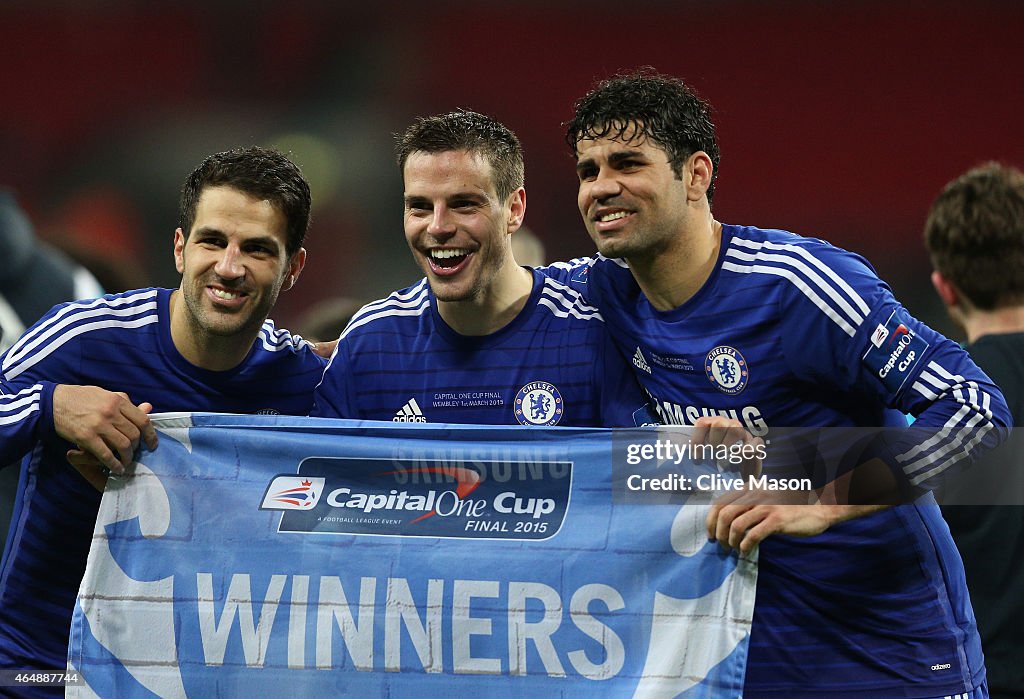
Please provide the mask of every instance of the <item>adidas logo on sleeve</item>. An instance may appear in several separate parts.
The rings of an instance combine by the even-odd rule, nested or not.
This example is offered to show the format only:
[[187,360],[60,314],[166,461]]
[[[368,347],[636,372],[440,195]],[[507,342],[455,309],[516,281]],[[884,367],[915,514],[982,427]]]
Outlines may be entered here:
[[393,422],[406,423],[426,423],[427,421],[421,410],[415,398],[412,398],[398,410],[392,420]]

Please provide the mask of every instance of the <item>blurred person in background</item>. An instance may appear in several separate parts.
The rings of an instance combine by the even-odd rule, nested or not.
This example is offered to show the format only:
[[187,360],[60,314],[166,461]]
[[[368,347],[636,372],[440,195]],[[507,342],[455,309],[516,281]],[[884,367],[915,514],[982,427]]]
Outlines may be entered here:
[[[61,672],[66,666],[70,621],[105,478],[92,467],[96,462],[119,474],[130,461],[140,440],[155,448],[156,435],[147,415],[151,410],[307,414],[324,365],[311,344],[276,327],[267,317],[281,291],[292,288],[303,268],[311,198],[308,184],[296,165],[277,151],[251,147],[211,155],[188,176],[180,197],[180,227],[174,232],[174,261],[181,278],[178,289],[149,288],[54,307],[0,358],[0,463],[22,458],[18,497],[0,572],[0,671]],[[32,688],[39,694],[62,694],[62,687]]]
[[546,253],[544,244],[536,234],[528,227],[522,226],[512,239],[512,250],[513,256],[521,266],[538,267],[546,264]]
[[295,331],[305,339],[318,343],[331,343],[337,339],[355,313],[364,305],[364,301],[349,297],[341,296],[336,296],[320,300],[310,305],[297,319],[295,325]]
[[55,304],[67,301],[94,298],[102,295],[104,291],[97,280],[89,271],[56,248],[37,238],[28,217],[19,206],[12,192],[0,189],[0,291],[0,352],[6,351],[18,338],[26,328],[36,321]]
[[[971,170],[946,185],[932,205],[924,229],[925,242],[933,264],[932,283],[953,321],[965,331],[969,355],[1002,389],[1017,427],[1024,425],[1024,172],[992,162]],[[985,655],[992,698],[1024,697],[1024,476],[1024,440],[1018,429],[1007,443],[986,456],[969,471],[952,478],[938,494],[942,510],[962,556]]]
[[[38,238],[28,217],[18,204],[13,192],[0,189],[0,353],[6,351],[24,331],[52,307],[58,303],[101,296],[105,292],[89,270],[74,261],[59,250]],[[0,475],[0,540],[5,540],[13,510],[18,484],[19,471],[15,468],[2,468]]]

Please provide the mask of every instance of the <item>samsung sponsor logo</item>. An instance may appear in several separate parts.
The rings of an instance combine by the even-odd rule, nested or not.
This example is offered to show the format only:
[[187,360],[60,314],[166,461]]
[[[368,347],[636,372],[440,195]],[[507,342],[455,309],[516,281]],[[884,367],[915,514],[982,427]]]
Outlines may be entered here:
[[758,407],[754,406],[747,406],[737,409],[722,409],[710,407],[686,406],[668,401],[663,401],[651,396],[656,412],[663,423],[678,425],[693,425],[700,417],[723,417],[737,420],[743,423],[752,435],[762,437],[768,434],[769,429]]

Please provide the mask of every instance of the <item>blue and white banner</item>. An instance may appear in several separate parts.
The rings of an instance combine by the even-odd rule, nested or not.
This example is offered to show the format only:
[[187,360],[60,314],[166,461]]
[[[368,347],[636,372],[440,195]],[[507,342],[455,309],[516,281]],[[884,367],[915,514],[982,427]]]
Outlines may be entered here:
[[[86,686],[68,688],[69,696],[133,697],[138,696],[576,696],[739,697],[742,687],[756,582],[756,557],[741,558],[708,541],[703,525],[708,503],[697,493],[626,504],[613,496],[613,438],[610,430],[370,423],[270,416],[195,415],[156,416],[161,445],[153,452],[142,452],[131,477],[110,481],[102,503],[72,625],[68,667],[80,673]],[[614,431],[617,445],[651,441],[657,430]]]

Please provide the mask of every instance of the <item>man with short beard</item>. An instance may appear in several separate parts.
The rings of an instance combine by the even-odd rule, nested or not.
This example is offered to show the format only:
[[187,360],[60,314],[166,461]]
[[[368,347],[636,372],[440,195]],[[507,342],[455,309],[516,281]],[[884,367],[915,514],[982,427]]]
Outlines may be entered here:
[[[84,571],[104,479],[87,465],[96,461],[112,471],[122,473],[140,440],[155,448],[156,435],[147,415],[151,410],[307,414],[324,365],[309,343],[278,328],[267,317],[281,290],[292,288],[307,257],[302,245],[308,227],[311,198],[308,183],[293,162],[276,151],[253,147],[212,154],[186,179],[181,196],[181,226],[174,233],[174,260],[182,279],[178,289],[149,288],[54,307],[0,358],[0,463],[11,463],[24,456],[12,532],[0,572],[0,670],[61,673],[66,666],[69,630],[77,590]],[[68,457],[81,466],[81,473],[67,465]],[[38,688],[39,693],[57,693],[58,687]]]
[[[720,157],[710,106],[680,79],[643,70],[604,80],[578,102],[565,136],[576,161],[579,212],[600,256],[550,268],[549,273],[576,286],[601,312],[622,352],[645,356],[650,371],[634,371],[664,422],[686,424],[703,413],[738,414],[752,431],[778,445],[779,428],[904,428],[906,412],[918,416],[915,430],[899,432],[866,463],[919,495],[1005,438],[1010,414],[999,390],[956,344],[911,317],[863,258],[820,241],[784,231],[720,223],[711,211]],[[787,506],[752,489],[723,495],[709,511],[708,538],[747,553],[759,546],[757,590],[743,697],[807,698],[987,696],[983,658],[957,551],[930,493],[906,504],[885,508],[890,500],[818,500]]]

